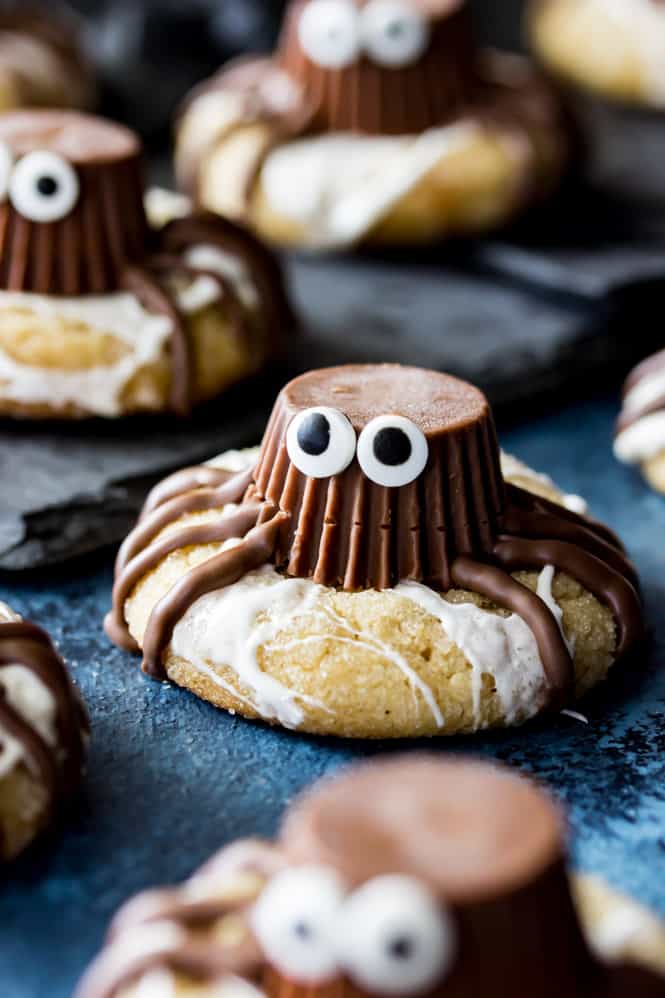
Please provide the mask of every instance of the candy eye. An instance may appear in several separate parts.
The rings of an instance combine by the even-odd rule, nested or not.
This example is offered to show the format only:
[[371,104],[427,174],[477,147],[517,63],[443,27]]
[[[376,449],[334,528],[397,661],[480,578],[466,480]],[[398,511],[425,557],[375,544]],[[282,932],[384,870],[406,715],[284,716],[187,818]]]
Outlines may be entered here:
[[13,166],[13,156],[10,147],[4,143],[0,142],[0,200],[4,199],[8,193],[11,174]]
[[387,487],[399,487],[404,486],[415,480],[425,468],[428,458],[428,446],[425,436],[415,424],[406,418],[395,415],[388,415],[375,418],[365,427],[360,436],[357,450],[359,463],[367,478],[379,485]]
[[35,151],[24,156],[14,167],[9,184],[9,197],[16,211],[26,218],[39,223],[47,223],[61,220],[69,214],[77,203],[79,192],[79,181],[76,172],[69,163],[54,153],[46,151]]
[[299,39],[303,51],[312,62],[323,68],[338,69],[348,66],[357,59],[360,49],[360,36],[358,12],[350,0],[313,0],[304,9],[299,22]]
[[332,869],[311,866],[286,870],[276,875],[264,889],[252,912],[252,927],[268,961],[286,976],[305,983],[318,984],[337,975],[337,967],[333,944],[334,926],[344,899],[344,888],[337,874]]
[[335,947],[340,968],[361,988],[373,994],[390,995],[408,995],[428,992],[441,981],[451,965],[456,950],[455,927],[450,916],[422,884],[408,876],[388,875],[370,881],[355,892],[344,904],[340,916]]
[[366,51],[378,63],[386,67],[399,68],[416,62],[426,50],[430,36],[428,24],[420,13],[402,0],[370,0],[362,14],[362,38]]
[[325,407],[307,409],[296,416],[290,425],[287,434],[287,448],[290,459],[299,471],[311,478],[327,478],[341,473],[348,467],[355,455],[356,441],[355,431],[347,418],[336,409]]

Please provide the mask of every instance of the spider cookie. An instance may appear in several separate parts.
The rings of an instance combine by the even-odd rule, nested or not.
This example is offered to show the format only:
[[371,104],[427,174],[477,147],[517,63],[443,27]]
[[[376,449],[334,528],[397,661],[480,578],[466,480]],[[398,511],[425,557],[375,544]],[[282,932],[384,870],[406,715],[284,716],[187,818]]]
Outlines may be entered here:
[[280,42],[274,57],[240,61],[224,69],[194,93],[181,116],[177,133],[176,166],[181,185],[200,204],[227,217],[244,220],[271,241],[316,250],[345,248],[360,244],[412,244],[495,227],[550,190],[560,177],[567,157],[567,139],[556,102],[522,59],[478,51],[466,0],[290,0]]
[[639,466],[646,479],[655,490],[665,493],[665,351],[661,351],[642,362],[631,372],[624,385],[622,408],[616,427],[614,445],[614,453],[619,460],[627,464]]
[[665,109],[665,6],[658,0],[536,0],[532,5],[529,25],[535,48],[548,67],[565,79],[610,99]]
[[29,4],[21,0],[4,4],[0,12],[0,112],[22,107],[87,108],[94,103],[96,90],[91,68],[84,57],[76,24],[41,5]]
[[303,731],[354,737],[397,737],[465,733],[492,726],[516,725],[545,710],[567,706],[597,682],[642,634],[642,618],[635,574],[618,541],[606,527],[503,480],[491,411],[480,390],[447,375],[398,365],[358,366],[311,371],[285,386],[277,401],[256,462],[238,475],[210,465],[179,472],[155,488],[117,559],[113,609],[107,620],[107,632],[118,644],[143,651],[143,669],[155,678],[170,679],[220,707]]
[[84,708],[63,664],[46,633],[33,624],[23,621],[0,602],[0,862],[14,858],[54,820],[59,809],[76,790],[80,782],[88,724]]
[[501,982],[501,994],[529,998],[611,998],[655,998],[664,994],[665,976],[616,954],[612,964],[595,956],[586,941],[567,878],[563,819],[554,803],[536,785],[506,769],[464,759],[448,760],[414,756],[366,765],[315,788],[289,809],[277,843],[239,842],[225,850],[180,888],[148,892],[132,900],[115,918],[106,947],[83,981],[76,998],[163,998],[264,995],[268,998],[349,998],[429,995],[444,998],[476,998]]
[[0,414],[23,417],[116,417],[134,412],[170,410],[185,415],[195,403],[214,397],[230,385],[258,371],[274,355],[292,320],[277,261],[253,236],[228,221],[202,214],[183,217],[154,232],[148,228],[144,211],[140,142],[132,131],[106,120],[63,111],[26,111],[0,115]]

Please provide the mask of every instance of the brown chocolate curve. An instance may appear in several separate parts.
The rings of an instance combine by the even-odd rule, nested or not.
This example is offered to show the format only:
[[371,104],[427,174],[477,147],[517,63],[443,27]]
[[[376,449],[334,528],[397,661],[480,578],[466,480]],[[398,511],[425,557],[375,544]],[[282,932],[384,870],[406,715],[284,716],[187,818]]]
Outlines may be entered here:
[[55,701],[58,744],[55,748],[47,744],[26,718],[21,715],[0,695],[0,724],[22,743],[27,757],[37,769],[47,791],[50,815],[54,812],[59,803],[71,795],[80,781],[84,758],[84,735],[88,730],[87,716],[84,707],[61,659],[47,634],[34,624],[22,621],[0,622],[0,675],[3,667],[20,665],[34,673],[50,692]]

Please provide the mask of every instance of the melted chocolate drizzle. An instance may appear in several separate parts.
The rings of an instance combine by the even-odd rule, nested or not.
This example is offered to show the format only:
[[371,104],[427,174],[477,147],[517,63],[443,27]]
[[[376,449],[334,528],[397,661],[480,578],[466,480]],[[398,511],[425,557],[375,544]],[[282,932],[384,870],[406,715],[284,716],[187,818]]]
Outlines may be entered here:
[[[112,611],[107,620],[107,634],[120,645],[135,647],[124,620],[124,604],[138,582],[173,550],[238,537],[242,542],[188,571],[152,611],[143,643],[144,670],[159,679],[165,676],[162,659],[177,621],[200,596],[231,584],[260,565],[272,563],[280,572],[349,591],[390,588],[403,579],[413,579],[443,593],[454,586],[470,589],[523,617],[536,637],[554,705],[569,703],[574,693],[574,662],[560,629],[546,603],[512,577],[512,572],[553,567],[577,580],[612,612],[618,628],[617,655],[625,654],[642,635],[642,614],[636,575],[618,539],[605,527],[503,481],[494,427],[487,402],[477,390],[444,375],[387,365],[382,367],[350,367],[311,372],[285,387],[272,413],[256,469],[233,476],[211,467],[188,469],[164,481],[150,496],[138,525],[124,543],[118,556]],[[327,479],[306,478],[291,462],[285,444],[286,429],[296,412],[331,399],[343,407],[358,432],[385,407],[387,397],[397,411],[406,406],[416,384],[420,388],[430,456],[427,468],[417,481],[401,489],[383,488],[366,479],[355,460],[343,474]],[[240,502],[238,510],[206,526],[188,523],[159,536],[188,513],[214,509]]]
[[22,621],[0,622],[0,674],[4,666],[19,665],[29,670],[43,683],[55,700],[58,743],[55,747],[49,745],[33,727],[3,696],[0,687],[0,729],[5,729],[23,745],[28,764],[35,768],[47,792],[49,815],[53,814],[60,803],[71,795],[80,781],[84,758],[84,735],[88,730],[88,721],[84,707],[60,657],[47,634],[34,624]]

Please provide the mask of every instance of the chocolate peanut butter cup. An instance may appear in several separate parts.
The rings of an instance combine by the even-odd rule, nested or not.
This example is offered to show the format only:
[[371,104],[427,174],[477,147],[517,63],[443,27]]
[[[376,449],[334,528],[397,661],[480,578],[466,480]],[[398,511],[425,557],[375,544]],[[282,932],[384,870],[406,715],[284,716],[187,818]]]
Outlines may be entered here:
[[0,203],[0,286],[6,290],[52,294],[75,295],[110,292],[121,286],[127,264],[140,260],[146,253],[147,231],[144,209],[140,141],[130,130],[108,121],[75,112],[43,111],[20,111],[0,116],[0,167],[3,199]]
[[369,0],[351,0],[346,4],[312,0],[293,0],[287,11],[276,62],[302,89],[311,108],[311,128],[316,131],[350,132],[381,135],[413,135],[450,121],[474,103],[479,87],[475,64],[476,57],[469,11],[466,0],[419,0],[409,8],[399,4],[377,6]]

